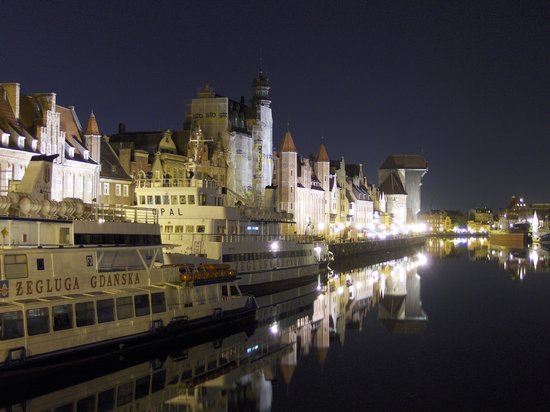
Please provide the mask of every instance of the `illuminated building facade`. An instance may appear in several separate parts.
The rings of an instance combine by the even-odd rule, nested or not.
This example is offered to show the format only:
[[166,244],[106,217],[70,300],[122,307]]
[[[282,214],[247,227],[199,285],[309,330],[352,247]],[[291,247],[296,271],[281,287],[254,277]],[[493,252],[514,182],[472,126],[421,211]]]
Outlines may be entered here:
[[0,87],[0,193],[5,194],[9,191],[17,191],[18,184],[22,179],[31,157],[37,155],[54,155],[49,186],[43,194],[45,199],[58,200],[69,197],[79,198],[88,203],[97,200],[100,174],[100,136],[92,134],[85,136],[74,108],[57,105],[55,93],[38,93],[28,96],[20,93],[20,85],[16,83],[2,83]]

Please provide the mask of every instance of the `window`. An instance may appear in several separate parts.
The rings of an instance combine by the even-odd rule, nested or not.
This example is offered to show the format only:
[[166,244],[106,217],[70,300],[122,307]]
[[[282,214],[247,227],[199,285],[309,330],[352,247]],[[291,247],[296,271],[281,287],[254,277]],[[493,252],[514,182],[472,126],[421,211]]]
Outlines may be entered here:
[[99,393],[98,396],[98,406],[97,410],[114,410],[115,404],[114,405],[115,395],[115,389],[113,388]]
[[11,339],[18,338],[23,336],[23,316],[22,311],[11,311],[13,312],[0,313],[0,340],[6,340]]
[[186,196],[184,195],[180,195],[180,204],[185,205],[186,203]]
[[128,197],[129,195],[129,185],[123,185],[123,195],[124,197]]
[[4,266],[6,277],[6,279],[10,279],[26,277],[28,276],[27,261],[27,256],[24,254],[15,254],[11,255],[5,255],[4,260]]
[[169,196],[167,195],[163,195],[163,204],[168,205],[169,203]]
[[49,332],[49,314],[48,308],[37,308],[33,309],[29,309],[26,311],[27,323],[27,334],[30,336],[41,334]]
[[94,314],[94,306],[93,302],[85,302],[81,303],[75,303],[76,325],[78,327],[92,325],[95,323]]
[[205,233],[205,226],[203,225],[198,225],[197,228],[197,232],[200,233]]
[[156,195],[155,198],[155,204],[159,205],[162,204],[161,201],[161,197],[160,195]]
[[102,300],[97,300],[97,315],[98,323],[103,323],[107,322],[114,321],[115,317],[114,316],[114,299],[106,299]]
[[136,400],[141,398],[147,396],[149,392],[150,380],[150,376],[148,375],[141,378],[137,379],[136,378],[135,387],[135,398]]
[[44,258],[37,258],[36,260],[37,266],[37,270],[44,270],[45,266],[44,262]]
[[207,205],[207,198],[206,194],[201,194],[200,199],[200,204],[203,205]]
[[173,231],[173,226],[171,225],[165,225],[164,228],[164,233],[172,233]]
[[148,205],[152,205],[153,203],[153,196],[149,195],[147,197],[147,203]]
[[184,229],[183,231],[183,225],[176,225],[175,228],[175,233],[183,233]]
[[117,196],[121,196],[122,192],[121,188],[121,184],[116,184],[115,187],[115,195]]
[[109,183],[103,183],[103,195],[104,195],[108,196],[109,194]]
[[68,304],[63,305],[53,306],[52,310],[53,324],[53,330],[58,331],[72,328],[72,320],[73,316],[72,305]]
[[137,295],[134,297],[135,307],[135,312],[136,316],[143,316],[148,315],[150,314],[149,299],[149,295]]
[[133,398],[133,382],[130,382],[119,385],[118,389],[117,398],[117,406],[119,406],[127,404],[131,402]]
[[188,198],[188,204],[193,205],[195,204],[195,196],[193,195],[189,195]]
[[194,226],[192,225],[186,225],[186,233],[193,233],[194,231]]
[[176,195],[172,195],[171,198],[171,204],[176,205],[177,205],[178,201],[178,196]]
[[162,370],[155,372],[152,377],[152,385],[151,392],[153,393],[163,389],[165,385],[166,377],[166,370]]
[[133,317],[133,307],[132,298],[130,297],[122,297],[116,299],[117,307],[117,316],[119,320],[125,319]]
[[166,310],[166,305],[164,292],[159,292],[161,293],[153,293],[151,294],[151,298],[152,312],[155,313],[165,312]]
[[140,195],[139,198],[139,204],[143,205],[144,203],[145,205],[145,197],[144,195]]

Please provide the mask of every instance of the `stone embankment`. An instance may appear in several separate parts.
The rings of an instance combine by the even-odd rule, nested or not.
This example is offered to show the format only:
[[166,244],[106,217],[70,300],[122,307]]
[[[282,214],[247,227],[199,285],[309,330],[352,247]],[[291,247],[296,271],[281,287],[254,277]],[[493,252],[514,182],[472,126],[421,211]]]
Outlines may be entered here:
[[356,242],[331,243],[328,245],[329,249],[334,255],[335,259],[346,257],[366,255],[379,255],[388,252],[393,252],[400,249],[407,249],[423,245],[428,236],[424,235],[415,235],[413,236],[404,236],[389,238],[382,240],[371,240]]

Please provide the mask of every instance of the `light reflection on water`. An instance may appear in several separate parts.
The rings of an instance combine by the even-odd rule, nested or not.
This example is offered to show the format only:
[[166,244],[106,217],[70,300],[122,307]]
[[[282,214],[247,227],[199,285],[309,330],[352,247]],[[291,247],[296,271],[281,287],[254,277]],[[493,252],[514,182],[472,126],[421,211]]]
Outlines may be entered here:
[[104,376],[89,378],[80,383],[69,382],[50,393],[35,395],[30,392],[26,402],[3,402],[14,410],[107,410],[109,406],[132,410],[317,410],[409,410],[413,409],[458,410],[517,409],[526,407],[541,408],[549,399],[544,386],[550,376],[544,365],[550,354],[550,339],[548,331],[550,285],[548,251],[539,245],[519,250],[490,245],[485,239],[430,239],[421,252],[416,251],[378,263],[335,262],[335,271],[308,285],[264,298],[258,326],[252,331],[239,331],[213,342],[205,342],[128,367],[128,362]]

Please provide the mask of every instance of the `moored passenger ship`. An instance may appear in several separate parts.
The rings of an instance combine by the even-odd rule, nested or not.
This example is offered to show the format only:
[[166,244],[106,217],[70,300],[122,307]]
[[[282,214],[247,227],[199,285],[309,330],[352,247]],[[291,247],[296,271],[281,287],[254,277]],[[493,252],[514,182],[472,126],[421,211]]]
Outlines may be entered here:
[[38,200],[29,194],[12,192],[0,198],[0,232],[3,237],[3,246],[0,252],[0,377],[5,378],[29,369],[67,362],[76,362],[84,354],[92,356],[106,350],[150,342],[164,335],[178,334],[253,322],[256,306],[254,298],[242,295],[237,285],[235,272],[226,267],[197,267],[168,264],[164,263],[159,228],[154,210],[109,207],[102,209],[84,204],[79,199],[67,199],[61,202]]
[[294,222],[291,214],[284,212],[274,212],[249,206],[238,200],[231,206],[226,187],[222,188],[212,179],[200,177],[200,173],[193,173],[193,177],[184,179],[170,178],[145,178],[137,180],[135,189],[138,206],[153,208],[157,211],[163,243],[171,246],[166,248],[166,258],[177,262],[177,257],[184,255],[187,261],[227,264],[239,273],[239,284],[244,291],[260,295],[271,288],[290,287],[294,284],[306,281],[319,273],[319,264],[323,259],[323,254],[329,251],[316,246],[311,236],[295,235],[293,228]]

